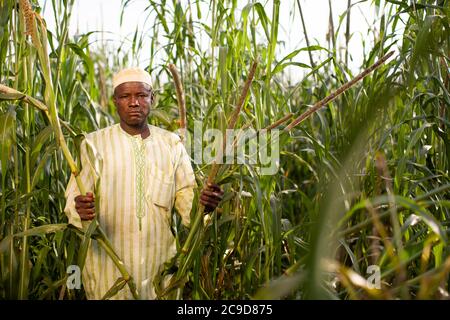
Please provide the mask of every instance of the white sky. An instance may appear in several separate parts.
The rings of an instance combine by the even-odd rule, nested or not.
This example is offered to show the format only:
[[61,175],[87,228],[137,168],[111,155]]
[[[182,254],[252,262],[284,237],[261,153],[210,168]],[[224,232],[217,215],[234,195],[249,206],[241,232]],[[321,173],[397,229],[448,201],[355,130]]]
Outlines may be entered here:
[[[144,10],[148,4],[148,0],[134,0],[128,5],[123,18],[123,23],[120,27],[121,0],[76,0],[73,11],[70,30],[70,34],[81,33],[97,30],[103,30],[103,40],[111,40],[117,45],[126,38],[131,39],[139,23],[140,30],[145,29],[149,35],[144,40],[144,48],[149,47],[150,37],[153,33],[149,29],[152,23],[148,23],[144,27],[143,23],[148,14]],[[351,30],[352,36],[349,46],[353,61],[349,61],[352,69],[358,69],[361,63],[363,54],[362,37],[366,40],[366,50],[372,48],[374,39],[366,39],[368,30],[376,19],[376,9],[371,0],[362,3],[352,0],[352,3],[357,3],[351,10]],[[277,55],[278,61],[294,50],[306,46],[296,0],[282,0],[280,10],[280,23],[278,35],[279,40],[284,41],[285,47],[279,45]],[[328,0],[300,0],[311,45],[318,44],[327,48],[326,36],[329,24],[329,11]],[[335,28],[338,28],[339,16],[343,14],[347,7],[347,0],[332,0]],[[51,0],[40,0],[41,6],[45,4],[44,15],[50,30],[54,29],[53,13],[51,9]],[[148,66],[149,56],[148,50],[143,50],[139,57],[135,57],[133,64],[143,67]],[[272,1],[262,0],[260,2],[264,5],[267,15],[271,20]],[[309,59],[306,52],[298,55],[293,61],[309,64]],[[211,26],[211,16],[204,14],[207,10],[207,4],[203,3],[202,15],[205,23]],[[340,43],[344,46],[345,20],[340,31]],[[240,1],[239,9],[243,8],[249,1]],[[289,13],[295,8],[295,16],[294,21]],[[240,11],[235,15],[238,22],[240,18]],[[205,42],[205,50],[210,50],[210,46]],[[320,57],[316,57],[314,62],[318,62]]]

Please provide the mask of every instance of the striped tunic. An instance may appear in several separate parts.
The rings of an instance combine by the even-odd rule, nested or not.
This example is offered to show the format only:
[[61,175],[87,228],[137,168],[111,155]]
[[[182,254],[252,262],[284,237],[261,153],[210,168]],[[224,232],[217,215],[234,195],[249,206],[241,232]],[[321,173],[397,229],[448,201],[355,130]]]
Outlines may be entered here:
[[[80,176],[87,189],[94,193],[97,206],[96,214],[99,222],[117,253],[134,279],[141,298],[154,300],[153,279],[163,266],[176,252],[175,239],[170,227],[173,205],[177,209],[184,225],[188,226],[196,182],[188,154],[177,135],[149,124],[150,136],[144,139],[139,135],[133,136],[125,132],[118,123],[87,135],[80,148],[82,168]],[[83,285],[88,299],[101,299],[121,275],[112,261],[102,248],[101,250],[95,240],[91,242],[83,272]],[[65,212],[68,217],[69,223],[80,228],[85,227],[90,222],[82,221],[76,211],[74,199],[79,193],[75,179],[72,175],[66,190],[66,203]],[[126,286],[112,299],[133,299],[130,289]]]

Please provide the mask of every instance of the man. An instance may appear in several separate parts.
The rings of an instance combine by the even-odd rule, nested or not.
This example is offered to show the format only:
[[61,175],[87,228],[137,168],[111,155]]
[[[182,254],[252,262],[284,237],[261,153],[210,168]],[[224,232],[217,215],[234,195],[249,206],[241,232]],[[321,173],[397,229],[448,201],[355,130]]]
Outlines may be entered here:
[[[73,175],[66,189],[67,201],[65,211],[71,224],[80,227],[96,217],[119,256],[134,279],[141,299],[154,299],[155,295],[152,282],[165,263],[175,255],[175,239],[170,227],[173,205],[177,210],[184,224],[188,227],[196,183],[189,157],[179,137],[175,134],[157,127],[148,125],[147,120],[154,97],[150,75],[142,69],[130,68],[121,71],[113,77],[114,94],[113,99],[120,118],[120,123],[87,135],[80,148],[82,167],[80,178],[90,192],[85,196],[80,195]],[[101,299],[121,275],[107,254],[93,241],[88,253],[83,274],[83,284],[88,299]],[[223,192],[217,185],[211,185],[202,191],[200,200],[208,212],[213,211],[222,198]],[[119,299],[132,299],[132,294],[126,285],[114,298]]]

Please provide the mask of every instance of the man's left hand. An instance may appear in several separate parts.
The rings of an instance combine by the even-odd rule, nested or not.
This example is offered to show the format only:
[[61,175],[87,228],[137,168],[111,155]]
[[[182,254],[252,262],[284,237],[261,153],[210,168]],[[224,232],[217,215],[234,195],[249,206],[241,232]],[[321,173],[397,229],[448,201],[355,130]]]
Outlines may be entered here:
[[201,192],[200,199],[200,203],[205,206],[205,212],[207,213],[211,212],[215,210],[222,199],[223,197],[224,192],[219,185],[211,183],[207,183],[205,187]]

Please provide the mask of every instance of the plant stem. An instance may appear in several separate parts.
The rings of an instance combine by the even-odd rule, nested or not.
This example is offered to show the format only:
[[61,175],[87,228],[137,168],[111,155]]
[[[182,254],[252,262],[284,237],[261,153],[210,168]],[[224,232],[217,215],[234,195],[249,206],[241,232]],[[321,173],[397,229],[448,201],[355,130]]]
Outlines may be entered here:
[[[302,9],[300,2],[300,0],[297,0],[297,2],[299,9],[303,31],[305,38],[305,40],[308,48],[310,45],[310,44],[308,36],[304,19]],[[315,68],[315,64],[313,60],[312,54],[310,50],[308,50],[309,57],[310,61],[311,67],[313,70]]]
[[184,143],[185,140],[186,132],[186,109],[185,96],[182,84],[182,82],[177,69],[174,64],[169,64],[169,69],[172,75],[174,80],[177,97],[178,107],[179,105],[180,119],[181,139]]
[[355,78],[348,82],[343,85],[331,94],[313,105],[310,109],[305,112],[291,122],[285,129],[285,131],[289,131],[296,126],[306,119],[311,115],[326,105],[330,102],[334,100],[340,95],[352,87],[358,82],[367,76],[372,72],[379,67],[388,59],[395,53],[391,51],[380,59],[374,64],[355,77]]
[[347,14],[346,27],[346,31],[345,36],[346,46],[345,51],[346,49],[345,56],[345,65],[348,66],[349,45],[350,35],[350,20],[351,4],[351,0],[348,0],[347,7]]

